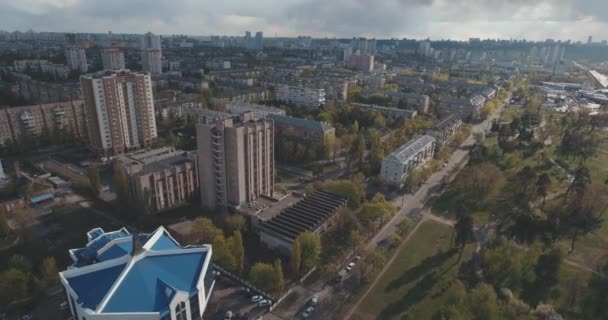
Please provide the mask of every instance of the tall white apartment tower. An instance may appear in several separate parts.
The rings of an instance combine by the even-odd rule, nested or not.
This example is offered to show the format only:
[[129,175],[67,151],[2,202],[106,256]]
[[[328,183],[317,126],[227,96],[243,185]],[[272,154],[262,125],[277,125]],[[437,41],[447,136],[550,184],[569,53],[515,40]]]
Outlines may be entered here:
[[141,42],[142,54],[142,64],[143,70],[152,74],[162,74],[162,58],[161,43],[160,36],[147,32],[143,37]]
[[81,72],[88,72],[88,67],[87,60],[85,50],[83,47],[78,47],[70,47],[66,48],[65,53],[68,66],[70,70],[78,70]]

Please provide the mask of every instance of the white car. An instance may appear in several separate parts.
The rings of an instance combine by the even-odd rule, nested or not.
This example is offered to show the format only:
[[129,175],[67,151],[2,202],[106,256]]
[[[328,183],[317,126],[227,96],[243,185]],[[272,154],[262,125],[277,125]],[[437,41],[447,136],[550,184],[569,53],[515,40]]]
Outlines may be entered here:
[[266,300],[262,300],[258,302],[258,307],[266,306],[271,304],[270,300],[264,299]]
[[263,298],[262,296],[258,295],[254,296],[251,299],[252,302],[257,302],[262,300]]
[[352,269],[352,267],[348,266],[344,269],[348,272],[350,272]]
[[352,268],[355,266],[355,262],[352,262],[347,265]]
[[229,310],[230,311],[227,311],[224,318],[225,320],[229,320],[232,319],[233,315],[233,312]]
[[358,255],[353,258],[357,261],[359,261],[361,258],[361,256]]
[[318,298],[315,294],[311,299],[311,305],[313,305],[313,306],[317,304],[318,302]]

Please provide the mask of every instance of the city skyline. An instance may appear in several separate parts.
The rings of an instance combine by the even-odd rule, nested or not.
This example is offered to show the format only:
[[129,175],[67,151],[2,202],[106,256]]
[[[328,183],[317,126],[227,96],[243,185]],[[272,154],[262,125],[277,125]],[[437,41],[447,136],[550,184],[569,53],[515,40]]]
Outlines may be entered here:
[[531,3],[522,0],[508,1],[496,1],[468,0],[456,3],[443,0],[383,0],[379,3],[360,0],[342,0],[330,2],[310,1],[288,1],[266,0],[254,3],[235,1],[228,3],[213,3],[206,1],[151,2],[131,1],[125,3],[116,1],[44,0],[27,0],[18,2],[0,1],[0,18],[3,22],[3,29],[25,31],[30,29],[63,32],[89,32],[144,33],[149,31],[159,34],[216,35],[242,35],[247,30],[262,30],[267,37],[309,35],[315,37],[344,37],[362,36],[382,38],[397,37],[465,40],[469,37],[542,40],[550,38],[585,42],[590,34],[597,42],[608,38],[608,3],[600,1],[548,0]]

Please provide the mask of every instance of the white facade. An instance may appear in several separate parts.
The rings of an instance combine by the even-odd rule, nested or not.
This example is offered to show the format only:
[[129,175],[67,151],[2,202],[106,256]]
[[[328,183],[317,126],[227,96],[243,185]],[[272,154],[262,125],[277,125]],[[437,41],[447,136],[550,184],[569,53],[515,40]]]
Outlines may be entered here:
[[321,88],[312,88],[301,85],[295,85],[279,84],[276,88],[276,100],[288,103],[292,103],[299,106],[315,109],[325,103],[325,90]]
[[142,60],[143,58],[143,70],[152,74],[162,74],[162,54],[160,49],[144,49]]
[[381,176],[388,185],[399,187],[403,186],[404,182],[411,171],[423,165],[428,161],[434,157],[436,138],[426,135],[415,137],[400,147],[385,158],[382,163]]
[[107,48],[102,50],[102,61],[104,70],[118,70],[125,69],[125,65],[124,54],[122,50],[117,48]]
[[70,70],[78,70],[81,72],[88,72],[88,67],[85,49],[81,47],[69,47],[71,48],[66,48],[65,52],[66,56],[67,64]]

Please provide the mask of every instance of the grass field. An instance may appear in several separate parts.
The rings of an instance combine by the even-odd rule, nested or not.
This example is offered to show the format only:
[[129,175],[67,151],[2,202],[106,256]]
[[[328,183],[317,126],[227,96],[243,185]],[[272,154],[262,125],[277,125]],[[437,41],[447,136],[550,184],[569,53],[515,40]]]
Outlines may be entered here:
[[[437,306],[441,306],[445,298],[443,294],[456,277],[459,269],[458,252],[451,250],[452,228],[436,222],[428,221],[423,223],[407,244],[397,254],[396,259],[363,302],[351,319],[400,319],[407,314],[407,319],[430,319],[437,310]],[[470,246],[463,256],[462,261],[468,260],[474,246]]]

